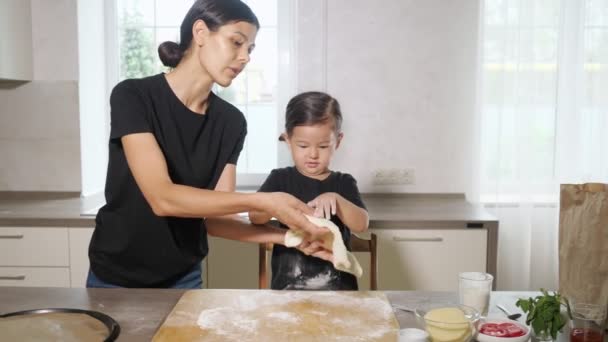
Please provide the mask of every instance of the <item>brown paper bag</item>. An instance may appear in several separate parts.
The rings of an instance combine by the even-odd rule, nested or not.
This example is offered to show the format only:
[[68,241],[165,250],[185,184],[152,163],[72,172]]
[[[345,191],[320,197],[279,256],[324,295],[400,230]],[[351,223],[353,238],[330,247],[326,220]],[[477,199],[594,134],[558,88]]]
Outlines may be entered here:
[[608,184],[588,183],[586,184],[562,184],[560,196],[559,241],[559,289],[568,298],[578,302],[583,302],[608,305]]

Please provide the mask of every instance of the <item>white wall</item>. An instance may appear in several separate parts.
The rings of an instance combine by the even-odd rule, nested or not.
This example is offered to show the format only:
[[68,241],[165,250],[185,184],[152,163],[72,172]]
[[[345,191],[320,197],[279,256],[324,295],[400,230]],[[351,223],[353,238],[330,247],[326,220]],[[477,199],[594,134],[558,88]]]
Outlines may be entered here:
[[34,81],[25,83],[5,83],[0,88],[0,191],[80,191],[80,165],[78,99],[78,58],[76,14],[76,0],[31,0]]
[[[473,144],[479,7],[478,0],[447,1],[443,0],[389,0],[380,1],[350,0],[309,0],[298,2],[297,91],[326,90],[339,100],[343,108],[345,138],[334,162],[333,168],[354,174],[362,191],[431,192],[470,192],[472,185]],[[372,185],[373,170],[380,168],[415,168],[415,185],[383,187]]]

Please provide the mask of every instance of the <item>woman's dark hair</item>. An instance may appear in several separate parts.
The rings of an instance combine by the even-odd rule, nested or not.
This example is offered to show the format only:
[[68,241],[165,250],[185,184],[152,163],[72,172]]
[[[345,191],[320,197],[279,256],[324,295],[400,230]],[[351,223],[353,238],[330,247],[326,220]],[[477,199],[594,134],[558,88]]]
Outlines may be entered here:
[[230,23],[243,21],[253,24],[258,30],[260,25],[256,16],[250,8],[246,4],[239,0],[197,0],[190,9],[183,20],[180,29],[180,44],[169,41],[161,43],[158,48],[158,54],[163,64],[168,67],[176,67],[182,58],[184,53],[190,46],[192,39],[192,29],[194,22],[200,19],[204,21],[210,31],[215,32],[222,26]]
[[[288,137],[292,136],[293,130],[296,126],[310,126],[319,124],[323,124],[329,121],[333,121],[335,131],[340,133],[342,121],[342,116],[339,103],[336,99],[326,93],[313,91],[314,92],[306,92],[299,94],[291,99],[288,104],[286,109],[285,124],[285,131]],[[282,135],[278,140],[285,140]]]

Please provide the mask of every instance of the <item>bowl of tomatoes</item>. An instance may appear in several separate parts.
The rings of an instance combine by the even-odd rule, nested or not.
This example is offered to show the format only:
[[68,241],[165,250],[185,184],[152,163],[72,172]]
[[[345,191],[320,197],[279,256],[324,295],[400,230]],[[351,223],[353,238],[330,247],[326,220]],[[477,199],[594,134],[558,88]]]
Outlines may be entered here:
[[477,339],[480,342],[524,342],[529,340],[530,336],[530,328],[529,328],[523,324],[513,320],[503,319],[488,319],[479,321]]

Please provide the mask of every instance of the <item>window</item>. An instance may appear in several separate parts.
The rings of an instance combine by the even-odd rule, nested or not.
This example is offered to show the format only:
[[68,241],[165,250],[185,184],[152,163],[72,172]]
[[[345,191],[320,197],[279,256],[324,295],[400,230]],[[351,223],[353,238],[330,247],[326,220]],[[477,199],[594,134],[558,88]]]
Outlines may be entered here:
[[[279,0],[245,0],[257,16],[261,25],[256,40],[256,46],[250,62],[243,73],[236,78],[229,88],[214,87],[214,91],[220,96],[240,109],[248,120],[248,135],[237,166],[238,179],[239,185],[257,185],[270,170],[278,166],[278,147],[279,123],[282,121],[278,88],[280,68],[278,54],[289,55],[288,48],[279,46],[279,41],[285,41],[284,35],[288,34],[288,30],[279,31],[279,27],[284,19],[280,19],[279,12],[289,10],[285,3],[279,4]],[[108,75],[110,88],[124,78],[141,77],[167,71],[158,58],[157,46],[164,41],[179,41],[179,27],[185,15],[192,4],[193,0],[115,0],[114,4],[115,22],[108,24],[114,27],[114,32],[110,31],[110,36],[115,38],[116,48],[107,51],[117,51],[116,56],[108,56],[111,66]]]
[[[522,176],[531,181],[541,181],[552,176],[553,166],[554,117],[556,108],[556,92],[559,22],[559,1],[539,1],[519,2],[495,0],[487,0],[483,15],[485,20],[484,35],[482,43],[483,53],[482,67],[483,79],[482,99],[483,117],[482,139],[484,152],[482,156],[482,176],[486,186],[492,186],[499,178],[503,185],[517,183]],[[526,175],[521,174],[521,164],[526,165]],[[523,148],[529,153],[521,153]]]
[[559,188],[556,184],[592,181],[598,181],[608,176],[607,158],[598,158],[608,152],[608,140],[602,133],[608,126],[608,96],[605,90],[608,86],[608,0],[563,1],[559,0],[525,1],[485,0],[482,13],[481,126],[481,195],[501,193],[507,196],[525,193],[543,198],[554,197]]

